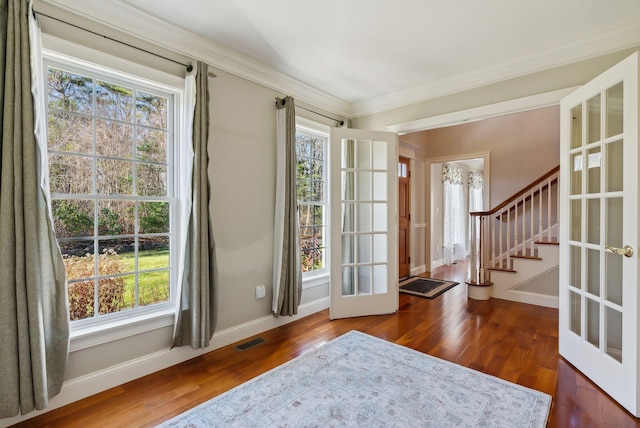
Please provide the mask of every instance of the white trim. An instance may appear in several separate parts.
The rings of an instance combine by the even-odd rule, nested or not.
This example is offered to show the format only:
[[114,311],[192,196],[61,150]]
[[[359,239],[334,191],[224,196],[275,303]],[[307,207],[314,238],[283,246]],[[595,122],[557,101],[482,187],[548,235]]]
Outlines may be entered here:
[[180,363],[250,337],[281,326],[329,308],[329,296],[299,306],[299,314],[292,317],[280,317],[276,319],[271,314],[246,323],[217,332],[213,336],[210,346],[204,349],[194,350],[188,346],[160,351],[138,358],[89,374],[65,382],[59,395],[52,398],[47,409],[33,412],[23,416],[19,416],[0,420],[0,427],[7,427],[106,390],[163,369]]
[[[153,81],[158,86],[165,85],[172,90],[177,89],[184,92],[184,84],[185,78],[177,76],[105,53],[95,49],[90,48],[49,35],[42,34],[43,56],[50,59],[76,64],[82,67],[88,67],[95,69],[97,64],[100,68],[101,72],[127,76],[127,78],[136,82],[148,84],[148,80]],[[144,76],[143,80],[137,76]]]
[[578,88],[576,87],[571,87],[563,89],[487,105],[411,121],[388,126],[387,130],[391,132],[395,132],[401,135],[408,133],[471,122],[493,117],[536,109],[555,105],[559,105],[561,99]]
[[509,61],[494,64],[488,67],[467,72],[422,84],[376,98],[353,103],[351,109],[352,116],[357,117],[397,108],[462,91],[480,87],[537,72],[567,65],[616,51],[637,46],[640,32],[640,22],[633,22],[589,38],[584,38],[562,43],[538,53]]
[[329,268],[319,270],[320,274],[318,271],[307,272],[303,273],[302,284],[302,290],[312,288],[323,285],[328,285],[330,281],[330,272]]
[[410,274],[412,276],[416,276],[428,271],[427,270],[426,265],[422,264],[424,265],[421,265],[411,269]]
[[418,229],[419,228],[426,228],[427,226],[427,224],[425,223],[416,223],[414,226],[414,228]]
[[431,263],[431,270],[432,270],[436,269],[445,265],[444,260],[443,258],[439,258],[441,259],[433,260]]
[[558,309],[559,307],[559,297],[545,294],[510,289],[492,297],[500,299],[535,305]]
[[68,352],[73,352],[143,333],[175,324],[174,319],[175,309],[172,307],[163,311],[146,313],[136,317],[96,323],[92,325],[71,330],[70,348]]

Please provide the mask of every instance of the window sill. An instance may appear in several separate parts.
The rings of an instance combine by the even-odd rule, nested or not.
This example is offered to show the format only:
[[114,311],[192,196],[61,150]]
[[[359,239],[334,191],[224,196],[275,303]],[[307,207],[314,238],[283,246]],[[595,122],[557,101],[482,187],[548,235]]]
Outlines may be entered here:
[[174,321],[175,309],[167,309],[145,314],[136,317],[116,320],[95,325],[72,328],[70,335],[70,347],[69,352],[73,352],[103,344],[146,332],[173,325]]
[[326,271],[307,275],[303,275],[302,284],[302,289],[312,288],[321,285],[328,284],[330,280],[329,272]]

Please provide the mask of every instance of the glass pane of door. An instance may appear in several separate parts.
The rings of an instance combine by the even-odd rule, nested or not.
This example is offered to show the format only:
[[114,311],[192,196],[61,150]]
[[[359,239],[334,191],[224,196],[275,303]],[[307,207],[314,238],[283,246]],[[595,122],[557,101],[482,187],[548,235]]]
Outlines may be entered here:
[[342,139],[341,144],[341,177],[343,225],[342,232],[343,237],[342,258],[343,283],[342,292],[343,296],[354,296],[366,294],[384,293],[388,291],[386,278],[377,278],[375,273],[386,272],[387,231],[387,183],[389,171],[383,169],[388,163],[386,141],[375,141],[359,139]]
[[601,351],[617,359],[622,357],[620,332],[622,316],[619,310],[609,304],[622,305],[622,258],[607,251],[605,245],[619,248],[623,246],[622,228],[623,222],[623,200],[619,192],[623,191],[622,164],[624,153],[622,140],[608,137],[617,137],[622,131],[622,82],[594,96],[571,109],[571,121],[569,142],[568,163],[571,169],[568,175],[570,182],[568,187],[570,200],[568,206],[570,213],[569,238],[572,242],[569,248],[569,327],[571,331]]

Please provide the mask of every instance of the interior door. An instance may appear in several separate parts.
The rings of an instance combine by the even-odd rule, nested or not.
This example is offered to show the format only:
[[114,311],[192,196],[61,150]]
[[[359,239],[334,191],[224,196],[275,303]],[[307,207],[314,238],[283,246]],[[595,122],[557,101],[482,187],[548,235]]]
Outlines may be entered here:
[[397,180],[398,138],[394,133],[341,128],[332,128],[330,141],[331,189],[331,264],[330,319],[393,313],[398,309]]
[[638,247],[638,57],[636,53],[573,93],[561,102],[561,167],[560,244],[559,353],[634,415],[639,416],[638,395]]
[[400,157],[398,163],[398,258],[399,262],[398,271],[399,278],[404,278],[409,276],[410,272],[410,167],[410,161],[408,158]]

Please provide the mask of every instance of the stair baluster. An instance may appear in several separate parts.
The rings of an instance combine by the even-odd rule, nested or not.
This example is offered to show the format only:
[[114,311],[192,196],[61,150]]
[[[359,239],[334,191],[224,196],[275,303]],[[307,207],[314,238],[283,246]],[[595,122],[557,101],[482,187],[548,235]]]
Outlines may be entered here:
[[[559,166],[558,166],[493,209],[488,211],[470,213],[471,219],[471,254],[470,269],[467,284],[475,286],[491,286],[491,270],[503,270],[510,271],[512,267],[511,256],[526,257],[536,257],[536,242],[553,242],[553,231],[554,227],[552,212],[557,219],[558,200],[553,201],[552,196],[553,191],[557,194]],[[546,198],[546,221],[542,217]],[[536,213],[538,218],[536,231]]]

